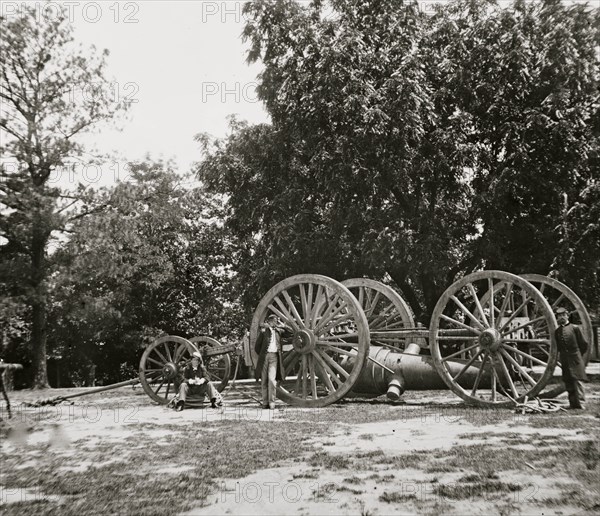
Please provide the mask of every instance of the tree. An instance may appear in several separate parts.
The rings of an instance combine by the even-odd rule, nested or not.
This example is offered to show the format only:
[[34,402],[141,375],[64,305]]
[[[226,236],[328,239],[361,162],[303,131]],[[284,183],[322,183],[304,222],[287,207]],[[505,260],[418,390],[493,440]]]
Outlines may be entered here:
[[260,78],[259,93],[271,115],[273,128],[242,128],[203,162],[199,172],[209,186],[229,195],[232,228],[241,220],[254,221],[254,231],[268,242],[269,249],[257,247],[255,255],[269,256],[269,263],[257,272],[271,269],[283,275],[310,270],[341,278],[359,275],[393,278],[420,315],[432,309],[448,276],[452,277],[463,264],[462,246],[476,231],[468,216],[470,186],[460,180],[465,163],[464,136],[458,129],[460,121],[452,120],[441,130],[419,44],[424,18],[417,6],[386,2],[357,3],[334,1],[335,16],[323,17],[319,2],[306,9],[293,2],[256,2],[248,5],[248,22],[245,33],[250,42],[249,60],[262,59],[265,69]]
[[130,164],[129,181],[118,183],[100,194],[110,199],[106,209],[76,222],[72,238],[57,254],[58,269],[54,279],[55,297],[51,312],[52,330],[49,337],[49,348],[65,370],[83,375],[93,362],[99,380],[106,383],[128,379],[137,367],[143,348],[161,334],[174,334],[186,337],[208,334],[217,338],[234,338],[243,332],[243,317],[237,299],[234,276],[230,266],[232,249],[220,223],[220,205],[187,178],[179,174],[167,163],[146,161]]
[[1,18],[0,71],[2,77],[0,125],[2,144],[0,148],[2,162],[0,190],[0,206],[3,216],[0,222],[1,252],[4,272],[17,273],[21,283],[20,294],[29,308],[31,333],[30,342],[34,373],[34,387],[47,387],[46,354],[48,293],[48,278],[51,271],[51,261],[48,256],[48,244],[70,225],[72,221],[94,209],[87,204],[90,198],[83,187],[67,190],[54,186],[50,180],[53,174],[82,156],[83,149],[78,137],[96,127],[99,122],[112,120],[127,106],[112,99],[109,83],[105,76],[105,59],[108,51],[100,53],[93,48],[85,53],[74,45],[72,31],[66,16],[38,19],[35,9],[23,7],[21,15],[10,19]]
[[438,54],[435,70],[436,87],[453,100],[447,102],[464,120],[464,131],[468,133],[472,157],[473,213],[481,227],[481,236],[471,247],[470,252],[483,257],[486,267],[511,270],[516,273],[535,272],[546,274],[557,262],[564,197],[572,204],[592,180],[600,179],[597,163],[600,141],[597,121],[599,117],[600,62],[597,54],[600,37],[599,11],[581,4],[569,6],[558,0],[531,2],[517,0],[508,8],[501,8],[494,2],[461,1],[440,10],[430,21],[432,49]]
[[[334,0],[326,16],[321,1],[304,6],[290,0],[260,1],[247,4],[245,36],[249,42],[249,61],[261,60],[265,68],[259,77],[258,92],[272,118],[272,124],[252,127],[236,124],[230,136],[209,149],[197,172],[211,190],[228,196],[228,223],[250,258],[241,266],[255,300],[269,283],[291,273],[313,271],[341,278],[362,275],[393,280],[425,323],[444,289],[459,276],[482,267],[496,267],[515,272],[549,272],[559,246],[562,192],[576,199],[594,173],[592,158],[598,147],[598,134],[591,123],[598,114],[597,12],[583,6],[563,7],[558,1],[520,2],[502,9],[492,0],[461,0],[441,5],[434,16],[422,15],[415,3]],[[257,267],[254,273],[244,268],[248,263]]]

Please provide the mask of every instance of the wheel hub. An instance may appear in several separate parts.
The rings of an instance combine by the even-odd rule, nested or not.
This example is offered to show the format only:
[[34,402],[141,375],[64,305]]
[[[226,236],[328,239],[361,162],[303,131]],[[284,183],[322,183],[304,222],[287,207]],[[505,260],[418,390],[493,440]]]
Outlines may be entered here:
[[177,368],[175,364],[171,362],[169,362],[164,365],[162,369],[162,374],[163,378],[167,380],[175,378],[175,377],[177,373]]
[[499,348],[501,344],[502,340],[501,335],[496,329],[492,328],[486,328],[481,334],[479,338],[479,342],[480,346],[484,349],[492,352],[496,352]]
[[292,343],[295,351],[302,354],[307,354],[311,352],[315,349],[316,343],[316,338],[313,332],[303,329],[298,331],[294,334]]

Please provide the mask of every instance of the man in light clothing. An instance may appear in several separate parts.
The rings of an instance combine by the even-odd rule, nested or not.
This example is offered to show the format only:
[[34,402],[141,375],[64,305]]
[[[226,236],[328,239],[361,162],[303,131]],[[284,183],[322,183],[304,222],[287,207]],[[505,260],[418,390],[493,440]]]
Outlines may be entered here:
[[278,317],[272,313],[266,320],[266,326],[260,328],[260,332],[255,344],[255,351],[258,355],[258,360],[255,373],[257,381],[260,377],[261,382],[262,400],[262,407],[266,409],[275,409],[276,380],[282,380],[283,368],[283,364],[281,342],[281,334],[290,332],[289,328],[279,325]]

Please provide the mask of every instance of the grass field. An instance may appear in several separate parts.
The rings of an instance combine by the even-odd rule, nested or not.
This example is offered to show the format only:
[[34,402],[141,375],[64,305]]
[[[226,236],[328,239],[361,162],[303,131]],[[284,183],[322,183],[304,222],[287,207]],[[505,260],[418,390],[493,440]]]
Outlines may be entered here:
[[600,454],[599,450],[600,384],[587,384],[588,410],[533,416],[467,406],[447,391],[407,392],[402,402],[390,403],[380,398],[372,400],[350,399],[324,409],[292,409],[281,405],[276,411],[262,411],[234,390],[227,394],[224,410],[198,409],[176,413],[154,403],[139,389],[124,388],[79,399],[77,404],[25,409],[20,403],[60,393],[23,391],[12,393],[15,416],[9,421],[3,408],[0,486],[2,514],[142,514],[146,515],[193,514],[495,514],[591,514],[600,512]]

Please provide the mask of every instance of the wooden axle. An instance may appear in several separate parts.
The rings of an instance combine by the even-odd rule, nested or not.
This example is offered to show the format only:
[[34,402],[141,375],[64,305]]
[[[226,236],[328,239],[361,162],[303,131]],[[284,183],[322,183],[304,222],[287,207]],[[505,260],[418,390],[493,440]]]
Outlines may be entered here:
[[[380,330],[370,331],[369,333],[372,340],[380,341],[385,341],[385,339],[413,338],[417,339],[422,338],[428,339],[430,334],[429,329],[413,328],[401,328],[403,329],[385,330]],[[476,333],[463,329],[441,329],[438,334],[445,336],[454,336],[458,338],[463,337],[471,337],[476,336]],[[343,338],[349,338],[356,337],[357,333],[348,333],[339,336]]]
[[234,342],[230,344],[227,344],[218,346],[210,347],[206,347],[202,348],[201,352],[203,356],[207,357],[221,355],[234,352],[236,351],[237,346]]

